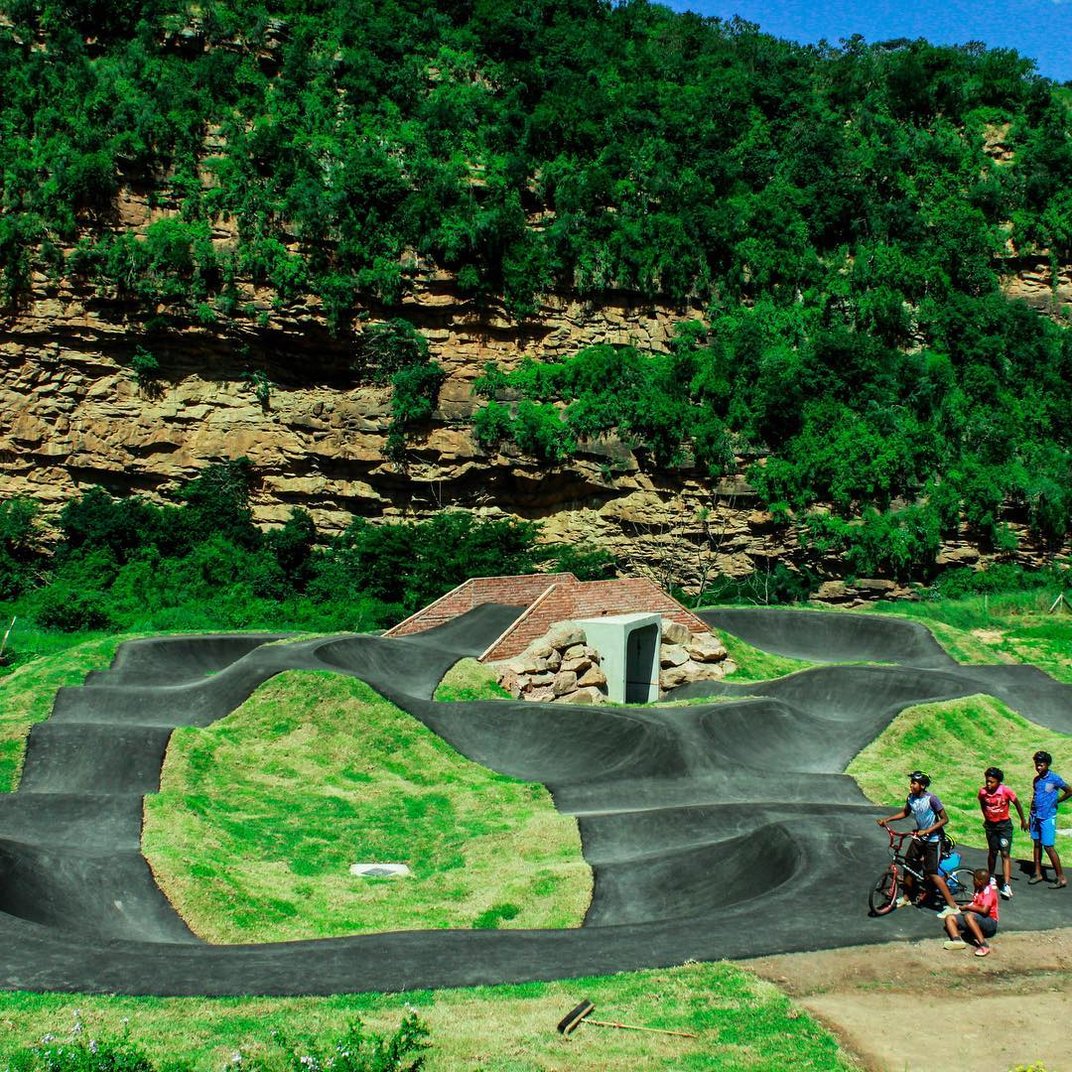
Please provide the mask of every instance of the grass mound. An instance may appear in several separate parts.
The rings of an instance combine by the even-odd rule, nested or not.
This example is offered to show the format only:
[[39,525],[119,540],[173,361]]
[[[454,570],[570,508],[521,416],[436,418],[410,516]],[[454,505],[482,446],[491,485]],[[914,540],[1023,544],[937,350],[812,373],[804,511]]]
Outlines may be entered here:
[[17,787],[25,751],[25,739],[32,725],[46,719],[50,715],[57,691],[60,687],[81,685],[89,671],[107,668],[119,646],[128,636],[111,636],[88,640],[44,654],[27,656],[0,675],[0,792],[13,792]]
[[[959,843],[985,849],[986,845],[976,794],[983,781],[983,770],[992,765],[1004,770],[1006,784],[1016,792],[1026,813],[1030,803],[1033,769],[1031,758],[1036,749],[1044,749],[1059,757],[1069,754],[1072,737],[1032,724],[995,699],[984,694],[914,707],[902,711],[880,736],[863,749],[846,769],[869,798],[896,811],[908,794],[907,773],[918,768],[929,773],[933,781],[931,789],[942,801],[950,817],[949,830]],[[1019,832],[1014,812],[1014,853],[1022,854],[1029,842],[1027,833]]]
[[[575,820],[557,813],[545,787],[501,776],[465,759],[415,719],[402,712],[358,680],[327,672],[288,672],[270,680],[236,711],[205,729],[185,728],[172,735],[158,796],[147,797],[143,847],[157,880],[196,934],[217,943],[266,942],[392,930],[510,926],[552,928],[579,926],[591,896],[591,871],[583,859]],[[349,864],[359,862],[407,863],[413,877],[360,879],[349,875]]]

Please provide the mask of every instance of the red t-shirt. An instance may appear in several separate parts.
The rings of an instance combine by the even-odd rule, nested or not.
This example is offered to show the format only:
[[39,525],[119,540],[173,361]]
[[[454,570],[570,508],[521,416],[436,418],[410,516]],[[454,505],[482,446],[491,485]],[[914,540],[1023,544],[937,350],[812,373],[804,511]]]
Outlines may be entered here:
[[997,891],[993,884],[989,883],[981,890],[975,892],[971,904],[972,908],[977,909],[997,922],[999,918],[999,903]]
[[986,822],[996,822],[1010,819],[1010,805],[1017,800],[1016,794],[1004,784],[1000,784],[993,793],[989,793],[985,785],[978,791],[978,796]]

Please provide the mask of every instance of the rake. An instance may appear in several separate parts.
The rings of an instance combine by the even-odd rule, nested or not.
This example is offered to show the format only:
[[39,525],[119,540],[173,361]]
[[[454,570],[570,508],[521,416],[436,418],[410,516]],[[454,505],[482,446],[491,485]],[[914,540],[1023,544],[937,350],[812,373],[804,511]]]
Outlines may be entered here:
[[612,1028],[652,1032],[682,1037],[695,1038],[699,1036],[694,1033],[629,1024],[613,1021],[604,1021],[591,1019],[590,1014],[594,1011],[595,1007],[591,1001],[586,999],[566,1014],[557,1026],[557,1030],[567,1038],[582,1022],[593,1025]]

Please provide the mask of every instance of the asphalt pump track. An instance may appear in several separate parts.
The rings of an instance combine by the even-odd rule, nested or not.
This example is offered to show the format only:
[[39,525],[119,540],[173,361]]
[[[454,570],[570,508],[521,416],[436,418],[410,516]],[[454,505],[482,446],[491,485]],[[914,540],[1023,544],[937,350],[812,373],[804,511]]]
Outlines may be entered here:
[[[515,618],[519,608],[488,605],[436,629],[410,637],[339,636],[278,643],[272,634],[149,638],[123,644],[109,670],[91,673],[81,687],[59,689],[50,719],[32,727],[19,791],[0,797],[0,988],[168,995],[321,994],[515,983],[933,936],[940,928],[930,911],[902,911],[878,919],[867,916],[866,891],[888,857],[874,819],[888,809],[869,802],[843,770],[905,706],[981,693],[996,696],[1033,723],[1072,733],[1072,690],[1030,666],[958,666],[921,625],[875,616],[761,609],[708,611],[701,617],[765,650],[829,663],[775,680],[750,685],[693,684],[674,693],[719,701],[695,706],[575,707],[504,701],[436,703],[433,690],[454,661],[481,652]],[[257,945],[211,946],[193,935],[156,886],[140,849],[143,795],[156,792],[167,741],[176,726],[205,726],[233,710],[269,677],[291,669],[328,670],[359,677],[471,759],[501,773],[546,784],[559,810],[578,819],[585,858],[594,870],[594,896],[582,927],[566,930],[429,930]],[[1002,929],[1036,930],[1072,925],[1072,895],[1024,885],[1002,912]]]

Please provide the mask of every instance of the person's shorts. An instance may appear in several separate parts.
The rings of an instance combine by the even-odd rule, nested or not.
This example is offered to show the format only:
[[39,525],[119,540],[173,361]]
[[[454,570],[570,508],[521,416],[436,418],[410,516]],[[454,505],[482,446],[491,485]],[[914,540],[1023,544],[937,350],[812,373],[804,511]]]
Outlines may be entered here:
[[1005,855],[1010,854],[1013,834],[1013,826],[1011,820],[1001,820],[996,822],[984,822],[984,827],[989,852]]
[[924,842],[913,838],[905,854],[905,858],[908,863],[919,870],[925,875],[930,875],[938,872],[940,846],[938,841],[928,841]]
[[[977,913],[971,913],[985,938],[990,938],[996,934],[998,927],[997,921],[988,916],[982,916]],[[953,917],[962,936],[970,936],[971,933],[965,920],[968,913],[962,913]]]
[[1056,828],[1056,816],[1052,816],[1046,819],[1041,819],[1033,814],[1029,821],[1029,830],[1032,840],[1038,842],[1044,847],[1051,847],[1055,844]]

